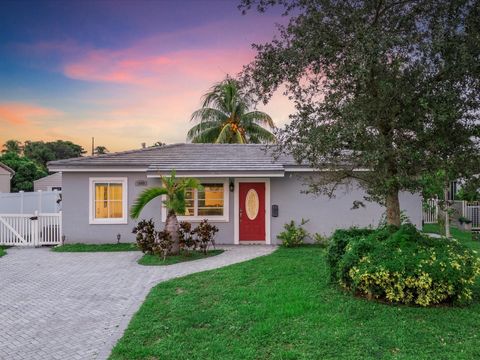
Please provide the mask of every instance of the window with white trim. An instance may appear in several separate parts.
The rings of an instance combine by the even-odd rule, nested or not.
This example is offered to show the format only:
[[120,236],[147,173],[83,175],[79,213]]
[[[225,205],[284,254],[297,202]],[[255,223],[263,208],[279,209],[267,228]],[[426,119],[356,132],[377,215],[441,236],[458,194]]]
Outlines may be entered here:
[[[186,220],[186,221],[207,219],[209,220],[228,221],[228,198],[229,194],[228,185],[228,181],[218,180],[214,180],[210,181],[201,181],[202,189],[188,189],[185,194],[186,206],[185,214],[177,217],[181,220]],[[166,211],[162,211],[163,222],[165,218]]]
[[89,201],[90,205],[90,224],[127,224],[127,178],[90,178],[90,197]]

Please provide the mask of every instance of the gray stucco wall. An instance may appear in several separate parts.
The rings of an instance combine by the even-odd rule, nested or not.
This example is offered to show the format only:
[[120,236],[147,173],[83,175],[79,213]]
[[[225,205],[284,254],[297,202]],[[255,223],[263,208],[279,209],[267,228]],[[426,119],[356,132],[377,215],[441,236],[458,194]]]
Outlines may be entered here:
[[[279,217],[271,219],[271,237],[272,243],[278,243],[276,237],[283,229],[283,225],[293,219],[298,222],[303,218],[310,220],[306,227],[309,232],[329,235],[337,228],[344,228],[352,226],[378,225],[384,210],[379,204],[365,202],[366,208],[351,210],[353,200],[363,200],[364,191],[354,184],[339,189],[335,198],[329,199],[324,196],[314,196],[301,193],[304,181],[296,174],[286,174],[285,178],[271,178],[271,203],[266,206],[279,205]],[[135,181],[140,180],[147,180],[148,186],[159,185],[159,179],[147,179],[145,174],[139,173],[63,173],[63,231],[68,243],[80,242],[89,243],[110,243],[116,241],[116,234],[121,233],[121,242],[134,241],[134,235],[130,232],[136,223],[132,219],[128,219],[128,224],[94,225],[89,225],[89,177],[128,177],[128,208],[132,205],[135,199],[146,186],[136,186]],[[220,230],[216,239],[218,244],[234,244],[234,197],[233,192],[229,192],[229,222],[213,222]],[[421,196],[402,192],[400,201],[402,208],[417,227],[421,226],[422,213]],[[153,218],[158,228],[164,227],[161,221],[161,204],[160,199],[156,199],[146,207],[142,214],[141,218]]]
[[[283,229],[283,225],[293,219],[299,224],[302,218],[310,220],[304,227],[311,233],[318,233],[329,236],[338,228],[347,228],[351,226],[365,227],[370,225],[377,226],[386,209],[375,203],[363,201],[364,192],[355,181],[338,188],[335,198],[330,199],[326,196],[317,196],[300,192],[306,189],[304,185],[305,181],[303,177],[295,174],[286,174],[285,178],[271,178],[271,204],[279,205],[279,217],[271,219],[272,242],[278,242],[276,237]],[[400,198],[401,207],[406,213],[414,225],[421,228],[422,214],[421,198],[419,194],[401,193]],[[355,200],[364,202],[365,207],[353,210],[351,208]]]

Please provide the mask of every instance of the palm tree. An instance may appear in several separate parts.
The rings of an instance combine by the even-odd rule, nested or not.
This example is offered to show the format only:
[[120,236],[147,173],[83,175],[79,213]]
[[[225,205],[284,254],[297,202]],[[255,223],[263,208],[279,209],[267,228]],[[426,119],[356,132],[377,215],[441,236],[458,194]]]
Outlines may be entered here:
[[106,154],[110,151],[104,146],[97,146],[94,150],[94,154],[97,155],[101,155]]
[[18,155],[19,155],[22,153],[23,149],[22,143],[20,141],[16,140],[7,140],[3,146],[2,153],[14,153]]
[[204,95],[203,100],[202,108],[194,112],[191,117],[191,121],[195,121],[200,122],[188,131],[187,138],[195,143],[270,143],[275,141],[275,136],[268,130],[275,128],[273,121],[269,115],[263,112],[255,110],[251,111],[249,109],[252,104],[251,99],[245,94],[237,80],[227,77],[225,80],[214,85],[209,92]]
[[169,177],[161,177],[162,187],[152,187],[143,191],[136,200],[131,209],[130,214],[133,219],[137,219],[143,209],[149,202],[158,197],[163,195],[167,196],[163,203],[167,211],[167,216],[165,225],[165,229],[170,235],[173,242],[171,253],[174,254],[178,254],[180,249],[179,238],[178,234],[179,226],[177,215],[184,215],[186,210],[185,193],[187,189],[197,189],[201,188],[200,182],[196,179],[190,178],[182,178],[181,180],[177,180],[175,171],[174,169]]

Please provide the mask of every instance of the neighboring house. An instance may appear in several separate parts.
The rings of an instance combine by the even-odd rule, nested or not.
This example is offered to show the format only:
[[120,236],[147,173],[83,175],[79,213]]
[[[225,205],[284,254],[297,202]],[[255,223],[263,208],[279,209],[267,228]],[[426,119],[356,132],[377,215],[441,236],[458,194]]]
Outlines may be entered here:
[[[312,174],[312,168],[296,164],[292,158],[284,156],[274,160],[262,145],[192,144],[176,144],[167,146],[143,149],[97,156],[55,161],[48,164],[49,171],[62,172],[63,218],[63,231],[67,242],[113,242],[120,233],[122,241],[135,241],[132,232],[135,222],[129,216],[129,210],[140,192],[150,186],[159,186],[161,175],[169,175],[172,169],[176,170],[178,177],[194,177],[201,180],[204,189],[187,192],[187,213],[178,219],[195,223],[206,218],[220,229],[216,239],[218,244],[235,244],[253,242],[272,244],[278,243],[277,236],[283,229],[284,224],[292,220],[311,219],[305,226],[310,233],[331,234],[335,229],[356,226],[378,225],[385,209],[376,203],[365,202],[365,207],[352,210],[354,200],[363,200],[365,193],[356,183],[340,186],[334,198],[303,194],[305,177]],[[401,206],[415,226],[420,227],[422,220],[422,207],[420,194],[400,193]],[[166,215],[159,198],[147,205],[140,217],[147,219],[154,218],[157,228],[163,227]]]
[[52,191],[56,190],[61,191],[62,189],[62,175],[61,171],[56,173],[52,174],[36,180],[32,183],[34,183],[34,191]]
[[4,164],[0,162],[0,193],[9,193],[11,189],[11,180],[12,178],[15,174],[14,170],[13,170]]

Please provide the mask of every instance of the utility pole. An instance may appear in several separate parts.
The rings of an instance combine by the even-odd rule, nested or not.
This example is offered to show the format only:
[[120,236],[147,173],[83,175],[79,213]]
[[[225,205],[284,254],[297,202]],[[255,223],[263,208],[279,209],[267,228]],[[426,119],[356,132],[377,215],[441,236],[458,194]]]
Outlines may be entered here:
[[94,137],[92,137],[91,153],[92,156],[94,156]]

